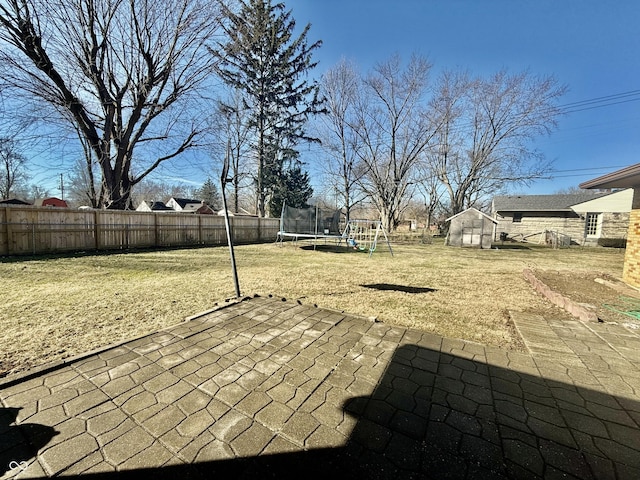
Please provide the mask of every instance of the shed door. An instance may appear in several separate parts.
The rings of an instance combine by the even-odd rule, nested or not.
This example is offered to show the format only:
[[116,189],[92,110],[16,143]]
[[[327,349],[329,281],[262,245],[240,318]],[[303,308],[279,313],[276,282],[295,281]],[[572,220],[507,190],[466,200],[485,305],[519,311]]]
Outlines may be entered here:
[[480,245],[481,240],[481,236],[479,232],[475,232],[473,228],[470,228],[463,230],[463,237],[462,239],[463,245],[470,245],[474,246],[476,245]]
[[463,222],[462,227],[462,245],[481,246],[482,228],[482,220],[473,220],[471,221]]

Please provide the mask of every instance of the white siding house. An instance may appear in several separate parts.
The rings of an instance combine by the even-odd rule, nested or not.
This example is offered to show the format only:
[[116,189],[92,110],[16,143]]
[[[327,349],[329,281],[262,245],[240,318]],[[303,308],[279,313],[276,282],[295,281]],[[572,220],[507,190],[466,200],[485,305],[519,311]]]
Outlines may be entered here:
[[167,200],[166,206],[176,211],[183,212],[194,212],[198,210],[202,206],[203,202],[201,200],[172,197],[168,202]]
[[626,237],[629,221],[629,213],[631,209],[633,197],[633,189],[626,189],[615,192],[611,194],[578,204],[571,207],[585,222],[585,227],[584,238],[585,244],[590,244],[597,243],[599,238],[622,238]]

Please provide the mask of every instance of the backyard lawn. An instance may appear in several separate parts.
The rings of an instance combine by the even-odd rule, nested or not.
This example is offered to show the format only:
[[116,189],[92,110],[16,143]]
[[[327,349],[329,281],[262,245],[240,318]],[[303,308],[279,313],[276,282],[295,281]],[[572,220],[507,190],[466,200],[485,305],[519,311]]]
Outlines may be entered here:
[[[384,322],[511,349],[522,349],[522,344],[509,319],[508,310],[533,311],[565,318],[566,314],[537,295],[521,275],[524,268],[576,273],[600,272],[620,279],[624,254],[618,249],[591,248],[551,249],[538,246],[484,250],[451,248],[438,243],[429,245],[416,244],[394,245],[395,257],[382,247],[372,256],[344,248],[337,252],[322,248],[315,250],[291,244],[267,244],[235,247],[242,295],[273,295],[380,320]],[[0,291],[4,292],[0,311],[0,376],[18,372],[178,323],[186,317],[208,309],[234,295],[228,248],[209,248],[59,257],[10,258],[0,259]]]

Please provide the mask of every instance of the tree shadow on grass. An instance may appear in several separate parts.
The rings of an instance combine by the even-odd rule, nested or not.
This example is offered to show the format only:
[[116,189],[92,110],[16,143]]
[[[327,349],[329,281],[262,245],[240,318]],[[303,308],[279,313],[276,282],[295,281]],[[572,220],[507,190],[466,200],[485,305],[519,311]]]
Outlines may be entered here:
[[438,290],[433,288],[427,287],[418,287],[383,283],[376,284],[365,284],[360,286],[365,288],[374,289],[382,291],[395,291],[413,294],[426,293],[430,293],[435,292]]
[[503,244],[499,243],[495,243],[493,244],[492,245],[492,249],[505,250],[531,250],[531,247],[524,244],[516,243],[507,243]]
[[300,247],[301,250],[308,251],[315,251],[324,253],[347,254],[368,253],[368,251],[354,249],[343,244],[341,245],[319,244],[321,245],[305,245]]

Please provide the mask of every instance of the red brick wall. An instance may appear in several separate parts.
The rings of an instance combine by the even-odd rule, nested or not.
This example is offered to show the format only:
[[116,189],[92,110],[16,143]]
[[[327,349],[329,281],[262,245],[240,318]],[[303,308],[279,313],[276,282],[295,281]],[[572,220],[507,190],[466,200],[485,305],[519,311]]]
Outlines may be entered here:
[[640,288],[640,209],[635,209],[631,211],[629,225],[623,273],[623,280],[629,285]]

